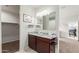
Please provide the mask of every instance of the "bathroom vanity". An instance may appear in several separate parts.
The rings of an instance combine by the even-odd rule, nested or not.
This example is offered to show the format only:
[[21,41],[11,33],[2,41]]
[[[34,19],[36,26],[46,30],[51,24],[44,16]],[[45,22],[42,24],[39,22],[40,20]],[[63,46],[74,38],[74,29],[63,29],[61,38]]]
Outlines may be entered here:
[[55,46],[57,43],[57,37],[54,37],[50,38],[46,36],[42,36],[33,34],[28,34],[28,44],[30,48],[40,53],[55,53]]
[[[57,43],[57,36],[56,36],[58,31],[57,26],[57,21],[56,20],[58,19],[57,15],[58,13],[56,12],[58,12],[55,7],[55,9],[52,8],[54,10],[51,10],[52,9],[50,8],[46,7],[48,8],[44,7],[47,9],[45,9],[40,10],[39,8],[40,12],[37,12],[36,15],[36,20],[37,18],[35,25],[34,26],[34,30],[33,31],[29,31],[28,36],[28,44],[30,48],[40,53],[53,53],[57,52],[58,48],[56,47],[58,46]],[[47,13],[45,13],[46,10]],[[45,14],[43,14],[44,11]],[[50,13],[49,11],[50,10]]]

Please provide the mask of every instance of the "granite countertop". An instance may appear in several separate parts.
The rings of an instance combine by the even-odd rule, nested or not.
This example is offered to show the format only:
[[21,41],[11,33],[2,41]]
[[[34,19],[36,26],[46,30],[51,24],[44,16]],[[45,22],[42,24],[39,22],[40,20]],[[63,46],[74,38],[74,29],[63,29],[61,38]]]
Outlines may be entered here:
[[54,34],[42,33],[44,34],[40,33],[36,32],[37,33],[33,32],[29,32],[28,34],[37,36],[45,38],[51,39],[56,37],[56,35]]

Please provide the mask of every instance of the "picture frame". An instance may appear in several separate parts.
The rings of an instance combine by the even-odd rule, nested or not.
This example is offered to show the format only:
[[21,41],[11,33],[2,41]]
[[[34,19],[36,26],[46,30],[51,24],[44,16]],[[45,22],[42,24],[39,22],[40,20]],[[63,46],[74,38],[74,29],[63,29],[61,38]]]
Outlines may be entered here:
[[23,22],[32,23],[32,17],[30,15],[24,14],[23,15]]

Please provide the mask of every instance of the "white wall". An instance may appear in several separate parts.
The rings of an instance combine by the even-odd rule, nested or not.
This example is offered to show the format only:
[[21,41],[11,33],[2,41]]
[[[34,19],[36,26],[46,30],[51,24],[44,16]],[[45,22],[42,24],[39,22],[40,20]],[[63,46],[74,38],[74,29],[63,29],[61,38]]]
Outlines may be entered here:
[[60,25],[59,30],[60,28],[61,37],[68,37],[69,36],[68,31],[68,27],[69,29],[68,24],[74,23],[78,24],[78,20],[79,12],[79,6],[75,5],[76,6],[72,5],[70,6],[66,5],[68,6],[60,6]]
[[[34,8],[30,6],[29,6],[24,5],[20,6],[20,51],[22,51],[28,47],[28,32],[33,30],[34,29],[29,29],[28,27],[28,23],[27,22],[23,22],[23,14],[29,15],[33,17],[35,17],[35,15]],[[33,20],[34,20],[34,19],[33,18]]]

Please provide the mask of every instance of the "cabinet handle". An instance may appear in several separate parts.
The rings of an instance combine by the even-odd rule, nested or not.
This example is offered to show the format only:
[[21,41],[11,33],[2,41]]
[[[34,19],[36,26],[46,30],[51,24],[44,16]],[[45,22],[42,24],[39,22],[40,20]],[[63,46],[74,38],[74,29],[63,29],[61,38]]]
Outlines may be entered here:
[[58,43],[56,42],[51,42],[51,45],[56,45]]

